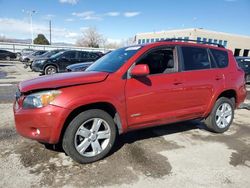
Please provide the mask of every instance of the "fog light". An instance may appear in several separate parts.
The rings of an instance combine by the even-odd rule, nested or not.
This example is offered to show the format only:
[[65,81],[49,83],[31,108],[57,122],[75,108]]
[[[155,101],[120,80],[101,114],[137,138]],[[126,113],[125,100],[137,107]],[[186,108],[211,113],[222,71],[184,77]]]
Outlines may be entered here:
[[35,136],[39,136],[40,134],[40,130],[38,128],[34,128],[32,134]]

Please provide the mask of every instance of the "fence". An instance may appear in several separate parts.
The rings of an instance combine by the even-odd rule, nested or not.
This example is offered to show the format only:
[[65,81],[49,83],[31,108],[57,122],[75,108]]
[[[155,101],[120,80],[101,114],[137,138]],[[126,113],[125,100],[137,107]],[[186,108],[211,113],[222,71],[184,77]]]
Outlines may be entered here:
[[5,50],[11,51],[14,52],[18,52],[22,50],[22,49],[26,49],[43,50],[47,50],[64,49],[78,50],[85,51],[95,51],[106,52],[113,49],[99,48],[94,48],[82,47],[70,46],[66,46],[48,45],[39,45],[33,44],[16,43],[0,42],[0,49]]

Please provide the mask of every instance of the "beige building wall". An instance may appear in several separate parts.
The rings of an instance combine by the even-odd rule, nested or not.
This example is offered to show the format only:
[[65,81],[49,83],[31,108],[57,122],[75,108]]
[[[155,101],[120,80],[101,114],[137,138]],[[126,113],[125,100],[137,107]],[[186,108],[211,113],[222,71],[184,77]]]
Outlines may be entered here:
[[147,43],[165,39],[168,38],[180,38],[184,39],[185,37],[189,39],[196,40],[199,38],[202,41],[206,40],[208,42],[212,42],[219,43],[219,42],[227,48],[231,50],[235,53],[236,56],[239,51],[239,55],[241,56],[245,55],[250,56],[250,36],[244,36],[226,33],[213,31],[202,29],[184,29],[180,30],[174,30],[157,32],[145,33],[141,33],[136,35],[136,42],[137,44],[142,43]]

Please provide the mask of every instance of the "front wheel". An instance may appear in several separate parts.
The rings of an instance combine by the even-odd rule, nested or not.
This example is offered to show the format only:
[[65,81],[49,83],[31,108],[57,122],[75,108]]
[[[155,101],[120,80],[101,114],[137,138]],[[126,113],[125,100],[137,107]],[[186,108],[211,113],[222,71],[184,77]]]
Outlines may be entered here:
[[47,66],[44,70],[45,75],[48,75],[55,74],[57,71],[56,67],[52,65],[48,65],[50,66]]
[[212,131],[218,133],[222,133],[228,130],[233,120],[234,116],[234,105],[235,107],[233,100],[223,97],[220,97],[216,102],[210,114],[206,119],[205,122],[208,128]]
[[74,118],[68,126],[65,133],[63,137],[63,149],[71,158],[80,163],[90,163],[101,159],[105,157],[110,151],[114,145],[117,133],[115,124],[111,116],[103,110],[94,109],[92,110],[88,110],[81,113]]

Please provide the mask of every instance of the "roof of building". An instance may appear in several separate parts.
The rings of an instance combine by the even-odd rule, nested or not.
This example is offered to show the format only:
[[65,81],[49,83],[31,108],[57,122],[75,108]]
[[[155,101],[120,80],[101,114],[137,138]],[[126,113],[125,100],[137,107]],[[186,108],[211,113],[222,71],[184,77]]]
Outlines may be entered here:
[[179,32],[202,32],[218,34],[225,35],[240,37],[250,38],[250,36],[241,35],[237,34],[234,34],[223,32],[214,31],[201,28],[187,28],[185,29],[168,30],[164,31],[153,32],[139,33],[135,35],[141,35],[156,34],[167,34]]

